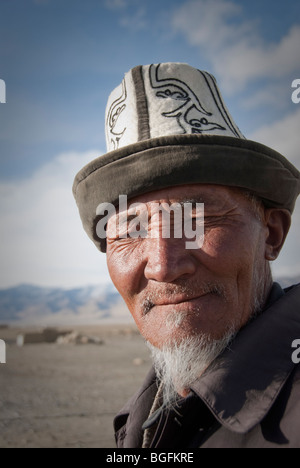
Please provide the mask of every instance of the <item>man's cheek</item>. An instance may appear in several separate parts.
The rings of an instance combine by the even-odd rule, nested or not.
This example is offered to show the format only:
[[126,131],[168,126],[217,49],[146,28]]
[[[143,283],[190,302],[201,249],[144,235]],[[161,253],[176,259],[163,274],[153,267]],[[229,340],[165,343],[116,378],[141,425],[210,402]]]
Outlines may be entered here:
[[237,244],[234,240],[234,236],[221,235],[218,233],[213,232],[205,235],[203,247],[199,250],[198,255],[199,262],[207,264],[210,267],[217,270],[219,273],[224,269],[225,272],[234,265],[234,261],[236,256],[238,256],[238,251]]
[[107,265],[110,276],[116,288],[126,303],[131,312],[133,308],[133,303],[135,303],[137,295],[141,282],[141,276],[142,266],[136,259],[132,258],[125,258],[122,256],[112,256],[108,258]]

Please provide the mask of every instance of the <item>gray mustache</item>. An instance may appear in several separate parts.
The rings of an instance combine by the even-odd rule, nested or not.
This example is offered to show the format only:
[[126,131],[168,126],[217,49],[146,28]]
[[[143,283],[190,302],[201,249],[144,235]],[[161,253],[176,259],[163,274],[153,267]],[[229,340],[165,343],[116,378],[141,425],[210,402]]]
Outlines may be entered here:
[[214,283],[206,282],[208,283],[195,284],[193,285],[188,283],[179,285],[165,285],[161,289],[154,291],[149,292],[143,300],[141,306],[143,315],[147,315],[151,310],[154,307],[163,299],[165,300],[172,299],[172,296],[177,295],[184,295],[187,299],[192,298],[206,294],[212,294],[222,298],[226,300],[225,288],[222,284]]

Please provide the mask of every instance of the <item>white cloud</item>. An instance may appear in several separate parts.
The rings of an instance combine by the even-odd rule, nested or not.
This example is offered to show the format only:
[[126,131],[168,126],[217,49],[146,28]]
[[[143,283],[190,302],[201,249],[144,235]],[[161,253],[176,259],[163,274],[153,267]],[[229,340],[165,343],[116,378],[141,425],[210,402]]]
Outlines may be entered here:
[[264,40],[258,26],[259,23],[245,18],[241,7],[232,1],[222,0],[190,0],[181,6],[174,14],[172,23],[175,31],[183,33],[190,44],[199,47],[200,53],[210,60],[214,72],[222,83],[223,89],[229,93],[241,91],[252,81],[257,79],[266,78],[270,81],[286,77],[300,69],[299,62],[300,25],[295,25],[277,43]]
[[147,26],[147,11],[145,7],[141,5],[141,0],[105,0],[104,4],[106,8],[115,12],[119,17],[119,23],[121,26],[134,32],[144,30]]
[[278,44],[266,44],[262,40],[260,44],[252,44],[247,36],[239,43],[222,50],[222,51],[214,65],[217,73],[224,76],[224,87],[233,93],[237,87],[242,90],[250,81],[262,78],[267,78],[269,82],[289,76],[290,74],[299,70],[298,52],[300,41],[300,26],[292,28],[285,37],[284,36]]
[[276,112],[285,112],[286,110],[287,104],[291,102],[291,96],[292,92],[289,81],[287,79],[281,82],[271,83],[264,87],[258,89],[249,93],[245,93],[244,97],[241,97],[241,105],[244,110],[249,110],[256,109],[259,107],[263,107],[266,109],[272,108]]
[[96,150],[84,153],[68,153],[59,155],[52,161],[35,172],[29,179],[13,182],[0,182],[0,217],[1,221],[0,234],[1,243],[0,250],[1,264],[0,287],[6,287],[20,283],[32,283],[40,285],[70,287],[88,284],[95,284],[103,280],[108,281],[105,256],[98,251],[83,230],[76,205],[72,193],[72,183],[77,172],[86,164],[100,154]]
[[120,24],[124,27],[129,29],[133,31],[137,31],[145,29],[147,26],[146,13],[146,9],[142,7],[137,9],[134,13],[135,14],[123,16],[120,20]]
[[300,116],[300,106],[295,105],[295,111],[278,120],[269,125],[262,127],[251,134],[249,138],[267,145],[270,146],[284,155],[300,170],[300,134],[299,130]]
[[230,1],[216,0],[190,0],[182,5],[175,13],[173,19],[173,25],[176,30],[185,34],[190,43],[197,46],[205,45],[208,50],[218,50],[224,45],[234,41],[235,37],[243,37],[245,26],[239,26],[234,32],[230,24],[230,18],[241,15],[241,8],[236,4]]

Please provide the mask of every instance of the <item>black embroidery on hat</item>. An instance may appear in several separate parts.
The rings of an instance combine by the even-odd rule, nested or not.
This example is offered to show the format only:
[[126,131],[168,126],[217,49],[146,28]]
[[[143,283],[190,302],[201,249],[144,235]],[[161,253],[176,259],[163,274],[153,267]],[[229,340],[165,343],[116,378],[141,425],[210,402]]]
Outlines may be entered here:
[[[161,115],[167,118],[176,118],[178,124],[184,134],[192,133],[193,134],[202,134],[200,133],[216,130],[227,130],[223,126],[211,121],[206,117],[211,117],[213,114],[205,109],[198,98],[189,86],[181,80],[174,78],[162,78],[158,76],[160,64],[156,66],[152,64],[149,69],[149,75],[150,83],[153,89],[159,89],[161,90],[156,92],[156,97],[165,99],[170,98],[177,102],[174,108],[167,112],[163,112]],[[205,117],[199,118],[199,113],[204,115]]]
[[[216,105],[225,122],[228,126],[232,133],[240,139],[242,135],[238,128],[235,126],[225,106],[222,98],[217,87],[215,79],[213,76],[206,72],[202,72],[201,70],[198,70],[205,80],[213,98]],[[213,86],[210,85],[209,80],[209,78],[213,85]]]
[[125,78],[122,82],[122,92],[121,96],[112,103],[108,112],[107,117],[107,123],[106,127],[109,134],[108,136],[108,140],[112,145],[114,150],[119,149],[119,143],[124,134],[126,130],[126,126],[123,130],[118,130],[117,127],[118,120],[122,112],[125,110],[126,106],[125,102],[127,98],[127,92]]

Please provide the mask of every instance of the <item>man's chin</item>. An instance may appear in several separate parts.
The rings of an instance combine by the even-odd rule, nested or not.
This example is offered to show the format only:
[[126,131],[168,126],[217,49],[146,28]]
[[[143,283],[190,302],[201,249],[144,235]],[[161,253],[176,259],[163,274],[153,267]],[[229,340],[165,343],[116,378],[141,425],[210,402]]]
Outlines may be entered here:
[[196,314],[192,314],[185,311],[174,311],[168,313],[166,317],[158,317],[151,316],[151,311],[147,319],[147,323],[145,323],[141,330],[140,330],[146,341],[148,341],[154,346],[160,349],[166,346],[170,348],[177,346],[188,340],[199,339],[208,343],[218,340],[222,340],[222,338],[233,331],[235,327],[227,323],[221,326],[221,319],[218,324],[215,324],[206,319],[204,320]]

